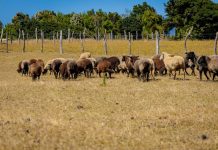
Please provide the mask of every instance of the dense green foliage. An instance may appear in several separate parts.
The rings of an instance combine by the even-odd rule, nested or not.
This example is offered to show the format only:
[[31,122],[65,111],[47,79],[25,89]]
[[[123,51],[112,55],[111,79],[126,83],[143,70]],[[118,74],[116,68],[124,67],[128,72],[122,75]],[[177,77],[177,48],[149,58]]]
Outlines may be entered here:
[[185,34],[189,28],[193,26],[194,27],[193,34],[195,36],[198,38],[209,38],[214,36],[214,35],[218,30],[218,4],[215,3],[210,0],[170,0],[165,4],[167,15],[168,28],[176,27],[177,36],[181,36]]
[[[165,4],[166,16],[165,20],[161,15],[157,14],[154,8],[150,6],[145,2],[141,4],[135,5],[132,10],[128,15],[121,15],[115,12],[105,12],[101,9],[96,11],[94,10],[90,10],[84,13],[75,13],[65,14],[48,10],[41,11],[36,13],[35,15],[31,17],[27,14],[19,12],[12,18],[12,22],[5,26],[5,30],[17,38],[19,31],[23,30],[30,35],[28,37],[34,37],[36,27],[39,35],[41,29],[44,33],[46,38],[52,38],[53,33],[56,33],[63,29],[63,35],[66,39],[69,28],[73,32],[75,37],[79,37],[79,33],[85,33],[86,37],[97,38],[97,33],[100,32],[101,38],[106,29],[107,34],[113,32],[113,35],[123,35],[125,29],[126,33],[131,32],[135,36],[137,31],[139,36],[158,31],[162,33],[163,31],[167,32],[171,30],[172,28],[176,28],[176,36],[181,39],[186,33],[189,28],[193,26],[194,28],[192,35],[196,38],[213,38],[218,29],[218,5],[210,0],[196,0],[192,1],[188,0],[170,0]],[[0,28],[2,27],[2,23],[0,21]]]

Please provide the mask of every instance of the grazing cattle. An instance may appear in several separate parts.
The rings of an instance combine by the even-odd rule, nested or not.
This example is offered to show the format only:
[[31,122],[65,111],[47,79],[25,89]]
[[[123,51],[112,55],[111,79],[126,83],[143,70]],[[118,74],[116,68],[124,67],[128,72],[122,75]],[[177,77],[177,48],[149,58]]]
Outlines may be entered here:
[[85,52],[81,54],[79,58],[79,59],[83,59],[90,58],[91,57],[91,53],[89,52]]
[[151,75],[154,81],[155,79],[155,68],[154,61],[153,60],[149,58],[145,58],[143,59],[147,59],[149,62],[151,66],[150,71]]
[[114,71],[114,72],[118,73],[119,71],[118,65],[120,64],[120,61],[118,57],[112,56],[114,57],[105,58],[111,63],[111,67]]
[[[184,59],[185,61],[185,67],[187,68],[191,68],[192,72],[191,75],[195,75],[195,64],[197,60],[197,57],[194,52],[186,52],[185,55]],[[185,70],[188,75],[189,75],[187,71]]]
[[56,58],[48,61],[47,62],[45,65],[45,66],[43,70],[43,74],[46,74],[49,69],[50,72],[50,76],[52,73],[52,67],[51,66],[54,60],[59,60],[63,63],[69,59],[61,58]]
[[127,67],[125,62],[122,62],[118,65],[118,69],[123,73],[127,73]]
[[99,63],[100,62],[107,58],[108,57],[101,56],[103,57],[97,57],[95,58],[96,62],[95,66],[96,68]]
[[127,70],[127,76],[128,78],[130,73],[131,74],[133,78],[134,74],[134,65],[135,61],[139,59],[138,57],[140,56],[122,56],[122,62],[123,60],[126,64]]
[[69,78],[69,75],[67,71],[67,63],[70,61],[66,61],[60,65],[60,74],[63,80],[65,80],[65,79]]
[[142,59],[136,60],[134,64],[134,68],[137,74],[137,76],[140,82],[141,79],[144,83],[145,79],[145,77],[148,82],[149,80],[149,75],[151,71],[151,65],[152,65],[150,61],[150,60],[143,58]]
[[30,59],[29,61],[29,65],[30,65],[37,62],[37,59]]
[[164,75],[167,74],[167,70],[163,61],[164,60],[160,60],[160,56],[162,55],[159,54],[154,56],[153,55],[152,59],[154,63],[155,69],[155,74],[157,75],[158,72],[160,75]]
[[36,62],[37,64],[41,66],[42,73],[43,71],[44,73],[44,69],[45,65],[43,60],[42,59],[38,59]]
[[93,68],[92,63],[89,59],[80,59],[75,63],[77,63],[78,71],[78,73],[84,72],[85,76],[89,78],[93,72]]
[[216,75],[218,75],[218,56],[216,55],[212,55],[214,56],[200,56],[197,61],[197,68],[199,71],[200,76],[200,80],[202,80],[202,73],[203,71],[205,75],[208,80],[209,80],[209,77],[207,75],[208,70],[210,74],[211,72],[213,75],[213,80],[214,80]]
[[96,66],[96,59],[94,58],[85,58],[91,61],[93,68],[97,67]]
[[21,67],[22,62],[21,60],[18,64],[18,67],[17,72],[20,73],[22,72],[22,68]]
[[169,73],[170,77],[172,73],[173,70],[175,72],[174,77],[174,81],[176,78],[176,71],[180,71],[178,70],[183,69],[184,75],[184,80],[185,78],[185,62],[183,57],[179,56],[172,55],[165,52],[162,52],[161,57],[160,55],[160,60],[163,60],[166,68]]
[[19,61],[17,72],[22,74],[23,75],[28,75],[29,67],[29,61],[28,60],[24,60],[20,62]]
[[31,76],[33,81],[37,79],[37,77],[39,81],[40,77],[40,76],[42,72],[41,66],[40,65],[36,63],[32,63],[29,67],[29,71],[30,75]]
[[58,59],[57,59],[53,61],[51,65],[52,70],[54,73],[56,79],[57,79],[59,75],[60,78],[60,66],[62,63],[62,61]]
[[69,79],[72,78],[72,79],[76,79],[78,74],[78,67],[76,61],[72,60],[71,60],[67,62],[67,73],[69,77]]
[[107,76],[107,72],[109,74],[109,78],[111,78],[111,73],[115,72],[112,70],[112,67],[111,62],[110,62],[106,59],[101,61],[100,60],[99,65],[98,63],[96,70],[97,68],[96,72],[100,75],[98,76],[101,77],[101,73],[105,73],[105,76]]

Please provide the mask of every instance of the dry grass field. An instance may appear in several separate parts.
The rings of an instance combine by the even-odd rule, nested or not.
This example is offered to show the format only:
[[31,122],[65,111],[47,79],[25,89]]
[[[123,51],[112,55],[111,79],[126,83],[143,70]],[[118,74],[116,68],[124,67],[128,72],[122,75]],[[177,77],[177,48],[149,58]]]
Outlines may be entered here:
[[[218,77],[215,82],[209,81],[204,77],[202,82],[197,77],[187,76],[186,80],[173,80],[166,76],[156,76],[157,80],[143,83],[134,78],[127,78],[126,75],[118,74],[112,74],[114,78],[106,80],[106,86],[102,86],[103,79],[95,75],[89,79],[81,76],[74,81],[63,81],[60,79],[56,80],[53,76],[48,75],[42,76],[40,81],[32,82],[31,77],[23,77],[16,72],[18,62],[23,59],[40,58],[46,61],[54,57],[78,58],[80,51],[80,42],[76,41],[69,43],[65,40],[64,45],[65,54],[61,55],[57,53],[58,47],[54,47],[51,41],[45,45],[45,53],[40,53],[40,45],[36,45],[33,41],[27,43],[27,53],[21,53],[22,47],[17,44],[9,45],[9,53],[4,53],[5,45],[0,47],[0,143],[0,149],[77,149],[111,149],[124,150],[133,149],[137,150],[142,149],[176,149],[180,150],[195,149],[218,149]],[[133,43],[133,53],[141,56],[145,55],[150,56],[154,54],[154,41],[138,41]],[[188,41],[188,48],[195,50],[198,55],[203,54],[213,54],[213,41]],[[127,41],[108,41],[109,51],[109,55],[115,55],[119,56],[128,52],[128,45]],[[184,54],[182,41],[161,41],[161,50],[180,55]],[[94,41],[87,41],[85,43],[85,50],[92,52],[94,56],[99,56],[103,54],[102,42],[98,43]],[[182,74],[177,78],[183,78]]]

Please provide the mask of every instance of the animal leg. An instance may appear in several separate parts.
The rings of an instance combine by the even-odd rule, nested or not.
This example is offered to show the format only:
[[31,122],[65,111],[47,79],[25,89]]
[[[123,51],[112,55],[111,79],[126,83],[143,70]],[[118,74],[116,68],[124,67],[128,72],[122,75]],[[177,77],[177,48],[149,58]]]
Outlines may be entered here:
[[209,77],[207,75],[207,71],[205,69],[204,73],[207,79],[208,81],[209,79]]
[[[185,73],[190,76],[190,74],[187,72],[187,70],[186,70],[187,68],[185,68]],[[179,71],[180,72],[180,71]],[[179,74],[180,74],[180,73]]]
[[101,71],[98,72],[100,79],[101,77]]
[[185,69],[183,69],[184,77],[184,81],[185,79],[185,74],[186,76]]
[[111,72],[109,72],[109,78],[111,78]]
[[137,75],[139,82],[141,80],[140,73],[141,72],[137,71]]
[[201,81],[202,79],[202,71],[199,71],[200,79]]
[[195,68],[192,68],[192,75],[196,76],[195,72]]
[[172,73],[171,69],[170,71],[169,69],[169,77],[171,77]]
[[[174,79],[175,81],[176,78],[176,72],[175,70]],[[180,72],[180,71],[179,70],[179,72]]]
[[147,73],[147,83],[149,80],[149,73]]
[[216,75],[217,74],[213,73],[213,82],[214,80]]

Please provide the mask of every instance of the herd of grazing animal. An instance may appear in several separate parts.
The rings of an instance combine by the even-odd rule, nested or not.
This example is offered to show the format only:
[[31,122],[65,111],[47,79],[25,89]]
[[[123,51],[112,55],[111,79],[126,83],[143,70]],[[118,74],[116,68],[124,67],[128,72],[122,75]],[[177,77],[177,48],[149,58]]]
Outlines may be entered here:
[[81,54],[78,60],[71,58],[57,58],[49,60],[45,65],[42,59],[37,59],[23,60],[19,62],[17,72],[22,74],[28,76],[32,77],[32,80],[40,79],[41,74],[45,75],[49,71],[51,76],[53,73],[56,79],[61,78],[64,80],[69,79],[75,79],[79,76],[83,75],[89,79],[95,72],[100,78],[102,73],[104,73],[104,76],[111,78],[111,74],[122,72],[123,74],[127,74],[128,78],[130,74],[133,78],[136,74],[139,81],[149,81],[150,75],[154,81],[157,74],[161,75],[165,75],[168,73],[171,78],[172,75],[174,80],[176,79],[177,71],[183,70],[184,80],[187,73],[188,76],[187,68],[190,68],[192,71],[191,75],[195,75],[195,66],[199,72],[200,81],[202,78],[202,72],[206,77],[209,81],[208,72],[211,78],[211,73],[213,81],[217,75],[218,76],[218,55],[206,56],[199,56],[198,58],[194,52],[186,52],[184,57],[170,54],[163,52],[161,54],[153,56],[152,58],[147,58],[136,56],[129,55],[125,55],[120,58],[115,56],[109,57],[100,57],[92,58],[90,52],[86,52]]

